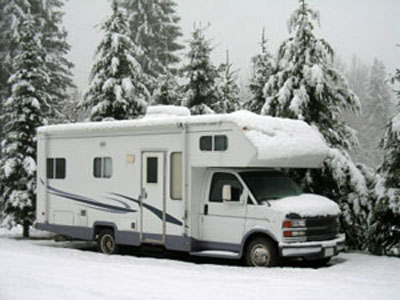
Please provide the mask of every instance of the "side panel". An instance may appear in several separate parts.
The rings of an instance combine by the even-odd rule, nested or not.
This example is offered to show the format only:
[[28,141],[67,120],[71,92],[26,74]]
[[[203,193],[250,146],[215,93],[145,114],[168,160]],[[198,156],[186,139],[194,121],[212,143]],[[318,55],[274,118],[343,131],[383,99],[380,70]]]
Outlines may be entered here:
[[[93,229],[96,223],[113,223],[120,234],[123,243],[129,243],[129,237],[134,236],[136,241],[140,233],[141,208],[139,198],[141,191],[142,152],[151,149],[164,149],[162,169],[159,174],[160,179],[166,180],[162,173],[169,174],[169,158],[172,152],[182,152],[182,134],[180,130],[173,132],[157,132],[135,133],[130,136],[81,136],[77,137],[63,136],[50,136],[46,147],[42,136],[39,136],[37,223],[64,226],[60,227],[54,226],[45,228],[63,228],[67,226]],[[169,184],[165,181],[163,185],[166,211],[165,233],[172,236],[183,236],[183,200],[174,200],[170,198]],[[62,179],[47,179],[46,172],[46,158],[64,158],[66,162],[66,176]],[[94,173],[95,158],[111,158],[111,176],[105,177],[96,177]],[[147,214],[155,216],[161,212],[162,219],[163,208],[146,206],[143,209]],[[148,227],[148,233],[152,233],[152,229]],[[75,236],[76,230],[71,231]]]

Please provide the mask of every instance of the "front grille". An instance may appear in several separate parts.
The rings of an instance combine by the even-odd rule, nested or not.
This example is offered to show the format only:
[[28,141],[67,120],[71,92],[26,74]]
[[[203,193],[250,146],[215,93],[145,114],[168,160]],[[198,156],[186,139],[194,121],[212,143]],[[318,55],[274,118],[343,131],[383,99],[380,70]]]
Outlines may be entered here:
[[306,218],[306,229],[307,227],[306,241],[314,241],[329,240],[333,239],[337,236],[338,232],[338,218],[334,216],[324,217],[320,217]]

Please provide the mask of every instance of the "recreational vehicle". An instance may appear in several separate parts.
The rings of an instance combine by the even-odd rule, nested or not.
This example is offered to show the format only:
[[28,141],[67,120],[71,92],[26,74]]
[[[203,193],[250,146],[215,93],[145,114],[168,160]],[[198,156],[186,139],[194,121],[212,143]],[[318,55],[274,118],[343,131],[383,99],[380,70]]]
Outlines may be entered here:
[[291,168],[319,168],[329,155],[329,149],[317,131],[302,121],[261,116],[242,111],[231,114],[192,116],[186,108],[157,106],[149,108],[145,117],[136,120],[116,121],[47,126],[38,129],[37,214],[36,228],[83,240],[96,241],[101,252],[108,254],[114,253],[119,245],[139,246],[145,244],[160,245],[170,250],[187,252],[193,255],[243,259],[251,266],[275,266],[281,257],[296,257],[323,263],[343,249],[345,237],[338,232],[338,218],[340,211],[337,204],[322,196],[303,193],[299,186],[280,170]]

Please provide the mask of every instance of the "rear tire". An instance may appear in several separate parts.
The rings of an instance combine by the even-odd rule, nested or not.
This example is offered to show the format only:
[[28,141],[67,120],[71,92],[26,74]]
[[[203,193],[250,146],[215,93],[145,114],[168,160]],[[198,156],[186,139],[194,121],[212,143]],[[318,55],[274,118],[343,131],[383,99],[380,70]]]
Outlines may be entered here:
[[261,237],[252,239],[246,248],[245,255],[245,261],[248,266],[259,267],[268,267],[277,266],[279,263],[279,258],[278,251],[276,245],[272,240],[265,238],[259,238]]
[[105,230],[101,230],[98,236],[97,243],[97,247],[99,252],[110,255],[110,254],[114,254],[116,253],[118,249],[114,235],[113,231],[109,229],[103,229]]

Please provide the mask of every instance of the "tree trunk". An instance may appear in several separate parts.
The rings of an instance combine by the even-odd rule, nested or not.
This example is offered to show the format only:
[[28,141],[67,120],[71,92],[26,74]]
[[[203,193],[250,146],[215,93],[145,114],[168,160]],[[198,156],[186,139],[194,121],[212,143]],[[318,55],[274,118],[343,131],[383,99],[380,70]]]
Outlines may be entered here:
[[29,238],[30,234],[30,223],[28,221],[24,221],[23,226],[23,238]]

